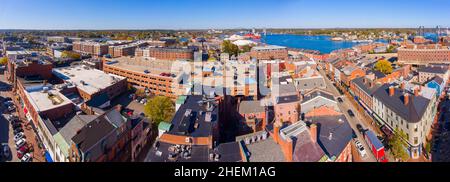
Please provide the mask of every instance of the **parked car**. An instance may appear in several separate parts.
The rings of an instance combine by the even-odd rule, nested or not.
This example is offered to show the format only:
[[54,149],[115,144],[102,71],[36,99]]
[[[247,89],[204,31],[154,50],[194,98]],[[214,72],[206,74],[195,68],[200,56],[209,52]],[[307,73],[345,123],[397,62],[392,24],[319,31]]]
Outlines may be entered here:
[[16,134],[24,131],[23,128],[19,127],[21,128],[14,128],[14,134]]
[[356,126],[358,131],[362,134],[363,134],[364,129],[362,125],[361,124],[357,124]]
[[349,110],[347,111],[350,117],[355,117],[355,115],[352,110]]
[[342,103],[343,102],[342,98],[339,97],[337,98],[338,102]]
[[31,162],[32,158],[31,159],[31,154],[30,153],[26,153],[21,159],[21,162]]
[[16,142],[16,148],[19,148],[25,145],[26,143],[26,139],[23,138],[21,139]]
[[8,111],[11,112],[15,111],[16,107],[13,105],[12,105],[8,107]]
[[20,123],[13,123],[12,126],[14,130],[18,128],[22,128],[22,124]]
[[1,146],[1,153],[2,153],[0,157],[3,157],[5,159],[9,159],[11,155],[11,152],[9,147],[7,143],[2,143]]
[[14,140],[17,141],[21,139],[26,138],[24,133],[23,132],[19,132],[21,133],[17,133],[14,137]]
[[27,145],[25,145],[21,147],[17,150],[17,156],[20,160],[27,152],[28,154],[29,149]]
[[14,105],[15,104],[11,101],[6,101],[5,103],[4,101],[4,106],[7,107],[12,106],[10,105]]

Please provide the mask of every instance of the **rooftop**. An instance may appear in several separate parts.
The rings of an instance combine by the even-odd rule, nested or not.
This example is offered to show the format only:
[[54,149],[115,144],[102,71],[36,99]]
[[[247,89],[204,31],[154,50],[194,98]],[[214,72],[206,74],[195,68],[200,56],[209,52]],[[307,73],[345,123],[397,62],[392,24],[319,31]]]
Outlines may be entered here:
[[353,131],[346,118],[343,114],[335,116],[327,116],[309,117],[305,118],[305,121],[310,124],[315,124],[317,127],[318,144],[328,156],[329,158],[338,157],[352,139],[352,133]]
[[390,84],[386,84],[377,89],[374,93],[374,97],[378,99],[381,102],[387,107],[404,119],[408,122],[415,123],[419,122],[422,118],[430,102],[430,100],[422,96],[416,96],[413,94],[409,94],[410,97],[408,106],[404,104],[404,91],[398,88],[394,88],[394,95],[392,96],[389,95],[389,90]]
[[[164,60],[151,60],[146,58],[140,57],[118,57],[120,58],[108,59],[107,65],[109,66],[116,67],[120,69],[124,69],[137,72],[155,75],[159,75],[163,73],[165,73],[178,74],[181,69],[172,69],[173,63],[176,61]],[[185,65],[178,65],[182,67]],[[176,72],[173,71],[178,70],[180,70]],[[186,63],[184,64],[188,64],[190,63]]]
[[251,145],[246,145],[246,148],[250,154],[249,161],[252,162],[285,162],[286,160],[282,151],[280,147],[272,138],[268,138],[268,139],[255,143],[249,144]]
[[308,93],[306,93],[303,97],[303,98],[301,102],[303,104],[313,99],[318,97],[322,97],[331,101],[336,102],[333,95],[327,92],[317,89],[312,91]]
[[419,72],[433,73],[438,74],[444,74],[449,71],[449,68],[446,66],[424,66],[426,67],[422,67],[417,70]]
[[239,106],[239,113],[244,114],[252,113],[256,113],[265,112],[265,107],[261,101],[242,101]]
[[25,92],[25,93],[29,99],[34,108],[39,112],[45,111],[53,109],[69,104],[73,104],[71,100],[70,100],[62,94],[57,90],[52,88],[52,86],[50,85],[43,86],[42,84],[37,84],[37,85],[31,88],[31,87],[26,88],[27,92]]
[[125,79],[124,77],[103,73],[105,72],[95,69],[93,69],[83,65],[77,65],[75,66],[59,68],[54,68],[53,73],[58,77],[66,82],[72,83],[80,89],[89,94],[94,94],[120,81]]
[[209,104],[204,102],[203,96],[188,96],[184,104],[182,104],[176,113],[171,122],[173,126],[169,132],[169,134],[186,136],[201,137],[209,137],[212,133],[213,125],[217,123],[219,115],[218,114],[218,109],[214,100],[210,100]]

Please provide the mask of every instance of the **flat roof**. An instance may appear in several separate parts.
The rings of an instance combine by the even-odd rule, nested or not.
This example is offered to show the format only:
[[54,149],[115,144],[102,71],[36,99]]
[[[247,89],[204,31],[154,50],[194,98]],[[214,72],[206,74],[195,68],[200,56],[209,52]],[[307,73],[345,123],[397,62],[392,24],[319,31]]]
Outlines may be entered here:
[[285,162],[286,160],[281,148],[272,138],[268,138],[268,139],[255,143],[250,144],[245,146],[248,151],[250,154],[249,161],[252,162]]
[[[157,60],[149,59],[142,57],[118,57],[120,58],[108,59],[107,58],[108,62],[106,64],[109,66],[116,67],[120,69],[124,69],[132,71],[145,73],[150,74],[159,75],[162,73],[171,73],[175,70],[172,70],[172,66],[175,61],[167,60]],[[186,64],[190,64],[188,63],[186,62]],[[173,73],[176,74],[178,73]]]
[[[212,135],[213,126],[217,123],[219,119],[219,115],[217,106],[211,107],[209,109],[207,104],[198,104],[203,101],[203,96],[194,96],[192,95],[187,97],[187,99],[183,105],[181,105],[179,109],[175,114],[171,122],[173,126],[169,132],[169,134],[185,136],[200,137],[208,137]],[[195,128],[195,123],[197,123],[199,127]]]
[[30,102],[37,111],[40,112],[49,110],[57,108],[72,103],[72,101],[70,100],[58,91],[54,89],[47,87],[48,89],[49,90],[44,92],[44,87],[39,88],[41,89],[36,89],[28,91],[25,92],[26,96],[30,99]]
[[70,82],[75,85],[80,89],[89,94],[94,94],[120,81],[125,79],[124,77],[118,76],[112,74],[108,74],[96,69],[89,68],[83,65],[78,65],[76,66],[67,67],[59,68],[54,68],[53,73],[60,78],[67,82]]

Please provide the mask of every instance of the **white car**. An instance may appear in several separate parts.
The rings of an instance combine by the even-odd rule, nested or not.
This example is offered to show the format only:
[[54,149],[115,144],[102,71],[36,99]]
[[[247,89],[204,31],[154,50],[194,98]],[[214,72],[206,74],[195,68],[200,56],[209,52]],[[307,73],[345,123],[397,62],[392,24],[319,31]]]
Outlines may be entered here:
[[30,153],[26,153],[21,159],[22,162],[31,162],[31,154]]
[[16,142],[16,148],[19,148],[26,144],[26,139],[23,138],[19,140]]
[[360,142],[359,140],[355,140],[355,145],[358,151],[358,153],[362,156],[360,157],[365,157],[367,155],[366,151],[364,147]]
[[19,132],[21,133],[17,133],[14,137],[14,140],[17,141],[21,139],[25,138],[25,134],[23,132]]

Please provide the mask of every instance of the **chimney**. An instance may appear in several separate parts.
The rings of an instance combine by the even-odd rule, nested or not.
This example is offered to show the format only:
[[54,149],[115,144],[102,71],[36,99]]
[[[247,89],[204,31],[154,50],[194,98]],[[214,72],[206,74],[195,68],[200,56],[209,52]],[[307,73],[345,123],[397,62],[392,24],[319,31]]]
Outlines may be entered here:
[[279,139],[280,127],[280,123],[279,125],[276,121],[274,124],[274,131],[273,129],[274,133],[274,136],[273,136],[275,143],[279,144]]
[[393,86],[390,86],[389,89],[389,96],[394,96],[395,90]]
[[408,105],[409,103],[410,95],[407,93],[405,93],[404,96],[404,105]]
[[313,124],[310,125],[310,131],[311,139],[315,144],[317,141],[317,125]]
[[402,90],[405,90],[405,83],[403,81],[400,85],[400,86]]
[[419,96],[419,94],[420,88],[415,88],[414,91],[414,96],[417,96],[415,97]]
[[122,108],[122,105],[118,104],[120,105],[116,105],[114,109],[119,112],[121,112]]

